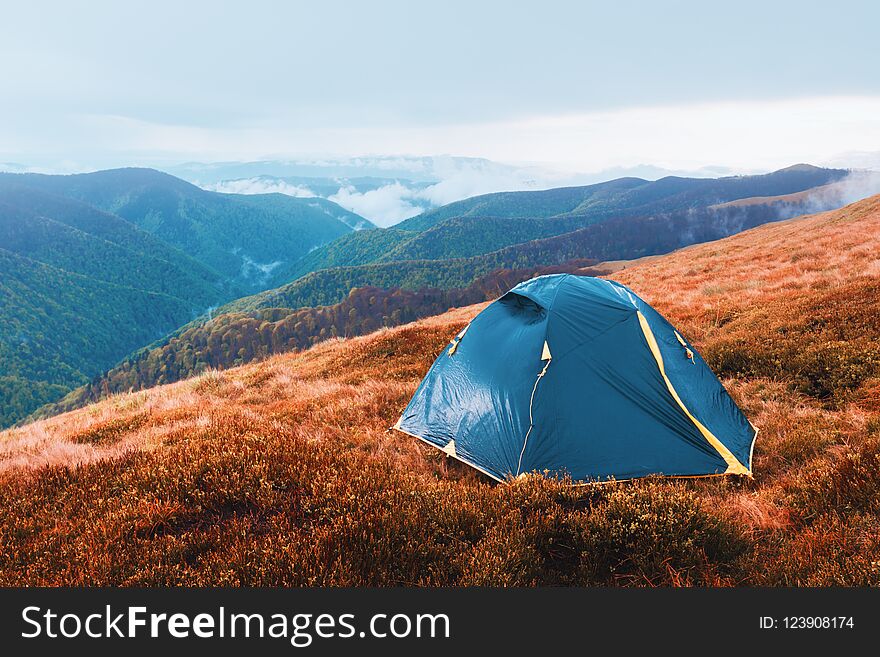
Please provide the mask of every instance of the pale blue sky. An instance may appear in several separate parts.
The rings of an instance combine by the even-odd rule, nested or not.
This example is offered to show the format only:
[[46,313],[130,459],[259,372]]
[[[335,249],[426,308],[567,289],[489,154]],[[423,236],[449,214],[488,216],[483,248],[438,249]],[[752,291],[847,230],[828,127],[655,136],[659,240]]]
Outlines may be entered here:
[[880,48],[877,37],[880,2],[475,2],[267,2],[163,2],[5,2],[0,0],[0,161],[77,166],[317,155],[452,153],[507,161],[551,163],[574,171],[648,163],[673,167],[713,165],[761,168],[803,159],[826,160],[849,151],[880,151]]

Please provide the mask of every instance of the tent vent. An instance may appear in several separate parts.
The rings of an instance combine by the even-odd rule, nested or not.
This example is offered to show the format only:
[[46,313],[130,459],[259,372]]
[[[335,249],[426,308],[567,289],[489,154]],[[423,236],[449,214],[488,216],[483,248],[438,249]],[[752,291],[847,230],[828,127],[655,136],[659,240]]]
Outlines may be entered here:
[[682,337],[677,331],[674,331],[674,334],[678,341],[685,350],[686,355],[689,360],[696,365],[693,352],[689,347]]
[[453,341],[448,351],[448,355],[451,356],[455,353],[461,340],[462,340],[470,325],[471,324],[467,324],[457,335]]

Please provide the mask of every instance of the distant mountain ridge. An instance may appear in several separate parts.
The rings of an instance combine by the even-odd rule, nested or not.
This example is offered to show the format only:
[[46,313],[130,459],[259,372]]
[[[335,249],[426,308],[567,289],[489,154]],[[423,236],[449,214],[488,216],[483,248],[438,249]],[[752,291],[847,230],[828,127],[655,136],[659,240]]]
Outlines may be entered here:
[[[452,203],[401,222],[382,237],[367,232],[344,237],[344,249],[350,265],[428,259],[433,260],[474,257],[533,240],[540,240],[575,231],[612,219],[641,218],[682,213],[748,197],[786,195],[837,182],[850,173],[842,169],[824,169],[807,165],[796,165],[773,173],[751,176],[738,176],[714,179],[669,177],[654,181],[631,178],[622,178],[593,185],[536,191],[493,193]],[[317,249],[294,268],[299,275],[339,265],[340,245],[333,242]],[[377,243],[383,243],[384,253],[376,253]]]
[[129,168],[63,176],[50,176],[38,174],[0,174],[0,184],[13,183],[81,201],[123,218],[221,273],[246,291],[270,287],[285,281],[274,270],[289,266],[313,248],[351,231],[356,226],[372,226],[367,220],[323,199],[303,199],[280,194],[256,195],[233,195],[211,192],[164,173],[150,169]]
[[714,204],[752,196],[774,196],[793,193],[842,179],[849,171],[844,169],[824,169],[810,165],[799,164],[766,174],[717,178],[686,178],[671,176],[652,181],[635,178],[621,178],[593,185],[536,191],[494,193],[463,200],[425,213],[395,225],[397,229],[422,231],[450,218],[466,216],[539,217],[582,217],[585,222],[591,223],[609,216],[646,215]]

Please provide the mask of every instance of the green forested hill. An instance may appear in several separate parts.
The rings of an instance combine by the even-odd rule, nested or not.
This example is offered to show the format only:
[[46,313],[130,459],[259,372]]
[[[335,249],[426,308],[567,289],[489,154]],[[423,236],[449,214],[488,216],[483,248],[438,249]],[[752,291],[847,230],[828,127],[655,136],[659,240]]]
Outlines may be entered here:
[[523,217],[515,218],[465,215],[451,218],[417,233],[408,233],[408,239],[401,241],[375,260],[381,262],[427,259],[465,258],[489,253],[508,246],[562,234],[583,228],[586,222],[582,216],[563,215],[558,217]]
[[73,200],[16,185],[0,184],[0,427],[22,419],[38,407],[57,398],[110,366],[130,351],[157,338],[237,293],[219,274],[122,219]]
[[[802,213],[806,207],[769,203],[716,205],[738,199],[797,192],[841,179],[847,172],[798,165],[772,174],[718,179],[668,178],[651,182],[630,178],[588,187],[490,195],[456,203],[402,223],[398,228],[351,231],[351,223],[331,216],[337,211],[312,199],[294,199],[277,195],[246,197],[208,193],[156,172],[129,170],[101,173],[104,185],[74,177],[50,179],[56,193],[88,199],[177,244],[193,246],[187,253],[211,261],[222,275],[235,271],[235,284],[265,289],[271,279],[286,283],[222,305],[207,317],[177,323],[178,328],[128,360],[125,377],[113,381],[147,383],[167,374],[139,370],[150,353],[171,354],[173,371],[184,376],[198,366],[201,347],[188,341],[204,338],[204,327],[211,325],[212,340],[237,347],[241,353],[225,354],[223,363],[244,361],[264,353],[243,343],[235,331],[245,331],[257,346],[271,342],[274,349],[306,341],[310,323],[286,326],[283,341],[273,325],[288,316],[305,317],[301,309],[342,304],[356,287],[403,291],[464,289],[478,278],[499,270],[522,270],[563,265],[574,260],[617,260],[663,253],[691,244],[720,238],[763,223]],[[280,225],[297,226],[295,218],[278,219],[293,204],[312,203],[311,209],[345,231],[338,239],[280,255],[273,231]],[[262,240],[276,250],[258,255],[271,261],[256,259],[257,248],[242,251],[254,229],[268,224]],[[126,195],[119,180],[138,181],[145,182]],[[371,320],[354,317],[345,326],[368,326]],[[93,399],[100,381],[111,381],[104,376],[88,387],[88,396]],[[110,248],[101,261],[113,262],[117,252]],[[51,240],[39,246],[51,253]],[[173,295],[173,289],[162,288],[158,292]],[[84,398],[79,391],[69,398]]]
[[163,293],[189,300],[195,308],[204,308],[235,295],[238,290],[226,283],[221,275],[120,218],[97,210],[85,204],[27,189],[4,190],[0,187],[0,244],[5,250],[62,270],[125,286]]
[[0,427],[13,423],[115,364],[123,356],[154,341],[223,302],[288,280],[284,271],[309,251],[364,224],[364,219],[322,199],[296,199],[278,194],[250,197],[210,193],[156,171],[131,169],[70,176],[0,174]]
[[551,237],[519,243],[492,252],[466,258],[426,259],[375,262],[354,266],[334,267],[310,273],[283,286],[234,301],[220,308],[218,312],[239,312],[271,307],[295,308],[339,303],[355,286],[398,287],[415,290],[424,287],[452,288],[466,286],[477,278],[495,270],[558,265],[574,259],[607,260],[628,259],[668,252],[690,244],[718,239],[767,222],[785,218],[772,204],[740,207],[706,208],[684,212],[674,212],[645,217],[621,217]]
[[191,318],[203,309],[187,300],[161,293],[110,283],[49,266],[0,248],[0,398],[0,424],[7,425],[23,418],[39,406],[61,396],[68,390],[82,384],[123,357],[128,352],[155,339]]
[[849,172],[843,170],[799,165],[768,174],[710,179],[669,177],[655,181],[625,178],[589,186],[533,191],[488,194],[453,203],[404,221],[380,234],[362,234],[349,235],[316,250],[300,262],[291,272],[298,275],[337,266],[426,259],[439,260],[483,255],[513,245],[560,235],[613,219],[658,217],[675,213],[686,213],[716,204],[757,196],[775,196],[798,192],[839,180]]
[[452,218],[466,216],[501,216],[511,218],[551,217],[573,211],[590,199],[616,198],[619,194],[633,188],[652,184],[647,181],[636,178],[622,178],[587,186],[558,188],[536,191],[501,192],[483,195],[448,204],[399,223],[394,227],[402,230],[421,231]]
[[464,216],[518,218],[580,217],[583,226],[609,218],[623,216],[642,216],[689,209],[755,196],[775,196],[793,193],[839,180],[848,174],[848,170],[820,168],[808,165],[796,165],[775,172],[759,175],[716,178],[685,178],[670,176],[653,182],[635,178],[623,178],[593,185],[536,191],[494,193],[463,200],[422,214],[397,224],[396,229],[422,231],[450,219]]
[[0,185],[27,187],[78,200],[125,219],[218,272],[241,288],[252,292],[286,282],[282,272],[311,250],[353,230],[355,226],[370,226],[366,220],[328,201],[309,198],[296,198],[279,194],[252,196],[221,194],[204,190],[166,174],[148,169],[117,169],[92,173],[63,176],[48,176],[36,174],[0,174]]
[[363,230],[347,234],[314,250],[294,264],[288,272],[288,282],[312,272],[333,267],[359,265],[377,261],[388,255],[398,245],[412,238],[416,233],[391,228]]

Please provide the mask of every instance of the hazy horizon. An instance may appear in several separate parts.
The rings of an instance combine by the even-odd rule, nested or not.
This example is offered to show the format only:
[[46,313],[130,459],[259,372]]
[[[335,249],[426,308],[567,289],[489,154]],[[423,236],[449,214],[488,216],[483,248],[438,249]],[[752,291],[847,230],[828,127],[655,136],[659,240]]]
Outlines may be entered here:
[[230,2],[91,2],[83,6],[41,0],[7,5],[0,29],[0,56],[10,64],[0,70],[0,170],[72,173],[127,166],[152,166],[213,190],[243,193],[280,192],[298,196],[320,195],[300,182],[277,179],[309,172],[328,179],[369,176],[389,179],[374,189],[355,189],[343,181],[337,191],[322,195],[385,226],[425,209],[478,194],[594,183],[626,175],[654,179],[669,175],[707,177],[768,172],[796,164],[880,170],[880,78],[873,73],[880,53],[872,31],[880,12],[871,2],[841,2],[832,13],[820,2],[739,3],[733,8],[690,1],[663,4],[546,2],[539,11],[525,4],[449,2],[438,8],[386,0],[369,4],[254,1],[245,10]]
[[72,171],[131,165],[166,167],[188,162],[452,155],[579,174],[643,166],[684,172],[716,167],[729,172],[771,171],[794,163],[880,162],[880,78],[873,73],[879,50],[872,30],[880,13],[872,2],[841,2],[831,11],[818,2],[738,3],[734,9],[684,1],[670,4],[547,2],[539,12],[525,4],[449,2],[439,8],[385,1],[371,4],[251,2],[247,11],[227,2],[91,2],[84,6],[41,0],[6,5],[0,31],[0,54],[9,65],[0,68],[0,162],[47,170]]

